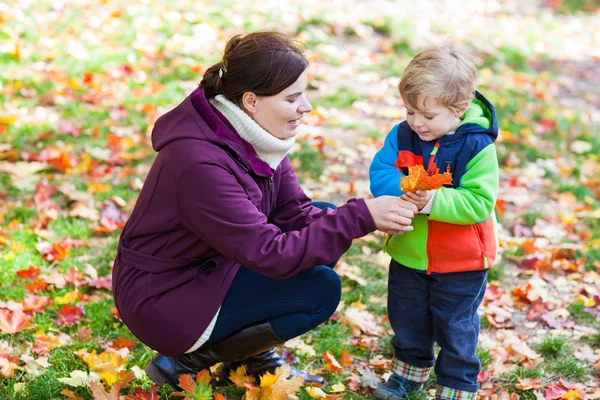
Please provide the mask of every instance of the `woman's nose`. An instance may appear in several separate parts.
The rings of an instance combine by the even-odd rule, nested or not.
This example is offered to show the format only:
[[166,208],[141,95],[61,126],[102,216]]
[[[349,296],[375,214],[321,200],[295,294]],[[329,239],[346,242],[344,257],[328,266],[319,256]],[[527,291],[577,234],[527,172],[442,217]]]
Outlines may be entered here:
[[313,109],[312,105],[311,104],[305,96],[306,95],[302,95],[302,101],[298,108],[298,111],[301,113],[307,113],[312,111]]

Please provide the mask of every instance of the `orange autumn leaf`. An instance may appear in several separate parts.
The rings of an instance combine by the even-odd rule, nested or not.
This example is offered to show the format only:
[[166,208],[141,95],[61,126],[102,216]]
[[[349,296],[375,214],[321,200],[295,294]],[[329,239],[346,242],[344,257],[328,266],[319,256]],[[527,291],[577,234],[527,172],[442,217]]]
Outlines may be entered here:
[[409,175],[401,177],[400,185],[402,192],[412,191],[416,190],[416,186],[427,178],[427,173],[422,165],[417,165],[408,167],[409,171]]
[[178,386],[183,389],[183,393],[177,392],[173,393],[174,396],[183,397],[185,399],[208,400],[213,400],[213,391],[210,382],[211,378],[209,370],[206,369],[198,372],[195,381],[190,374],[181,375]]
[[64,395],[70,400],[84,400],[84,399],[78,396],[73,392],[70,390],[65,389],[60,392],[60,393]]
[[226,400],[225,396],[219,393],[216,393],[214,397],[214,400]]
[[239,367],[234,371],[231,371],[229,375],[230,380],[237,386],[241,388],[246,388],[248,385],[252,385],[256,383],[256,378],[253,376],[248,376],[247,373],[246,367],[247,366],[243,365]]
[[343,367],[342,367],[331,353],[332,352],[324,352],[322,355],[326,363],[325,365],[325,369],[329,371],[336,372],[343,372]]
[[348,367],[352,365],[353,359],[348,350],[346,349],[348,348],[344,348],[340,360],[340,365],[344,367]]
[[409,167],[408,166],[409,174],[401,178],[400,187],[403,192],[406,192],[420,190],[436,190],[440,188],[444,185],[452,183],[452,174],[448,172],[442,173],[443,174],[436,173],[429,175],[422,165],[417,165]]

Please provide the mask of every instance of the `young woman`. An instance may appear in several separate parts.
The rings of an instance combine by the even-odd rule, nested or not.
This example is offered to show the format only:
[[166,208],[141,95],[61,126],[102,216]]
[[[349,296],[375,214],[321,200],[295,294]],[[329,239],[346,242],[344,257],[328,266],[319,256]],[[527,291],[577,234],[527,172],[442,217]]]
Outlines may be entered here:
[[[141,341],[159,353],[146,367],[147,375],[158,384],[177,385],[181,374],[197,372],[219,362],[226,362],[225,370],[246,363],[249,374],[263,374],[285,363],[272,348],[315,327],[330,318],[339,303],[341,292],[340,279],[330,266],[350,247],[353,240],[377,229],[395,234],[411,230],[410,223],[417,210],[412,204],[390,196],[367,200],[355,199],[336,209],[315,207],[300,187],[287,155],[292,146],[302,117],[313,109],[305,96],[307,85],[307,63],[298,45],[284,34],[264,31],[231,38],[227,43],[222,61],[207,69],[198,88],[173,109],[157,120],[152,135],[153,148],[158,152],[131,216],[122,233],[113,272],[114,299],[123,321]],[[309,382],[323,382],[321,377],[294,370]]]

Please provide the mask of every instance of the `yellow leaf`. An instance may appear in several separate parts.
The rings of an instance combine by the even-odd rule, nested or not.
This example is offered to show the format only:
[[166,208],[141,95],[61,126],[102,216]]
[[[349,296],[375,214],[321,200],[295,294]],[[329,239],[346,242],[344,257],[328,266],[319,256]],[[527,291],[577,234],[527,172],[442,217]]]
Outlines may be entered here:
[[70,291],[72,292],[68,292],[63,296],[59,296],[55,297],[55,303],[59,305],[62,305],[70,303],[79,298],[78,292],[76,291]]
[[562,398],[566,400],[570,400],[583,399],[583,396],[580,390],[576,389],[572,389],[565,393]]
[[333,393],[340,393],[346,391],[346,389],[345,385],[341,383],[337,383],[337,384],[332,385],[330,391]]
[[18,254],[24,251],[24,246],[22,243],[18,242],[12,242],[9,248],[10,248],[11,251],[17,254]]
[[279,375],[275,375],[268,372],[267,373],[261,376],[260,377],[260,387],[270,387],[274,385],[277,381],[279,377]]
[[327,394],[321,389],[317,387],[309,387],[305,388],[306,392],[308,393],[310,397],[318,399],[326,398]]

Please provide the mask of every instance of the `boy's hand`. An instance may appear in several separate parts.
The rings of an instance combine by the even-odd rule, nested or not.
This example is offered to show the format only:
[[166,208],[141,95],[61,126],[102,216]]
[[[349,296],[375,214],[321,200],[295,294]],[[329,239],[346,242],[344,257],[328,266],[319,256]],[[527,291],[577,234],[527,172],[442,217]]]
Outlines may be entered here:
[[430,190],[424,191],[418,190],[414,192],[406,192],[401,198],[412,203],[416,205],[419,211],[423,209],[428,202],[432,195],[432,191]]

